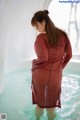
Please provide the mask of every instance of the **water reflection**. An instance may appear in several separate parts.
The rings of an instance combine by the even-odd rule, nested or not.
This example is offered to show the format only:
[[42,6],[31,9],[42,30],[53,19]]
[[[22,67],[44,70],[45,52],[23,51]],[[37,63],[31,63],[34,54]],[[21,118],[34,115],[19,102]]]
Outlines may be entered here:
[[80,120],[80,77],[78,76],[66,75],[68,76],[64,76],[63,78],[62,85],[62,97],[61,95],[62,102],[62,106],[61,111],[59,110],[57,110],[57,115],[56,120]]

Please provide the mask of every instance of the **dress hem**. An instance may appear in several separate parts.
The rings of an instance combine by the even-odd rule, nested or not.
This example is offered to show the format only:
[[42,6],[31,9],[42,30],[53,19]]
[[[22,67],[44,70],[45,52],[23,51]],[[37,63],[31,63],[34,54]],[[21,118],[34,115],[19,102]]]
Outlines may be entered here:
[[62,106],[58,105],[53,106],[55,105],[51,106],[42,106],[38,104],[34,103],[33,102],[33,106],[35,104],[39,106],[41,108],[56,108],[54,107],[62,108],[60,107]]

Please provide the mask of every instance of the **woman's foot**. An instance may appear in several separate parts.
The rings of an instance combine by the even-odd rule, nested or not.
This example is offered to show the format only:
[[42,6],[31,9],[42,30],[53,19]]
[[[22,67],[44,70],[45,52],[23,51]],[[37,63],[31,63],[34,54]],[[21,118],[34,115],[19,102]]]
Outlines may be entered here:
[[51,108],[47,109],[47,114],[48,120],[54,120],[55,116],[56,116],[55,111],[55,109],[54,108]]
[[36,120],[40,120],[40,117],[36,117]]
[[48,120],[54,120],[54,118],[48,118]]

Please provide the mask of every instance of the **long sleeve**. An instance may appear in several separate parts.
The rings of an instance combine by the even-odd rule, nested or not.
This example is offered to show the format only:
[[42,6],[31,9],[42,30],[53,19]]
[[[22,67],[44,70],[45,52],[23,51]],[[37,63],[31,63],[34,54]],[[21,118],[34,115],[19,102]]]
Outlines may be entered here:
[[32,71],[37,68],[40,67],[44,66],[48,60],[48,50],[45,43],[44,39],[39,35],[38,36],[36,39],[34,46],[37,57],[37,59],[34,59],[32,62]]
[[71,44],[69,40],[69,39],[66,40],[65,53],[63,59],[62,68],[64,68],[67,64],[71,58],[72,56],[72,49]]

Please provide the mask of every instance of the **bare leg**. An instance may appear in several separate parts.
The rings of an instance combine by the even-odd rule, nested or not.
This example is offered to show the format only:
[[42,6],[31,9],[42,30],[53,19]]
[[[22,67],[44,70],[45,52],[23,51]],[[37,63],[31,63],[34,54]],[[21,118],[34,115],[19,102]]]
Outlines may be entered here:
[[54,108],[45,109],[47,110],[47,112],[48,120],[54,120],[55,115],[54,112]]
[[43,110],[45,109],[41,108],[37,105],[35,110],[36,120],[40,120],[40,118],[43,114]]

